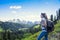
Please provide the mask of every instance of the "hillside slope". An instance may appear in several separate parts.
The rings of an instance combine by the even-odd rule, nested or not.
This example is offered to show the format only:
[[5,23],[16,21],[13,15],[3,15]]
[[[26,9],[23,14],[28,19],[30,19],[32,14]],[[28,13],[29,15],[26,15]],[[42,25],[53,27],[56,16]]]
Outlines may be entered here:
[[36,40],[38,35],[41,33],[39,32],[36,33],[26,38],[22,39],[23,40]]
[[[58,38],[54,36],[58,36],[56,35],[58,30],[59,33],[60,31],[60,20],[55,26],[55,30],[51,33],[49,35],[49,39],[52,40],[57,40]],[[41,31],[38,32],[30,36],[23,39],[21,40],[37,40],[37,38]],[[53,36],[53,37],[52,38],[52,36]]]

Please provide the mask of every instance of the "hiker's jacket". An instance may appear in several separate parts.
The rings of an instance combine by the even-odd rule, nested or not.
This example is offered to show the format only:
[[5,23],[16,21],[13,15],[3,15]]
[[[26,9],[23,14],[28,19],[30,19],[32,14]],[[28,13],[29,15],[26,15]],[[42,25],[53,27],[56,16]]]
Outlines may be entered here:
[[[41,20],[41,27],[42,31],[46,31],[46,26],[43,24],[47,21],[45,20],[47,19],[43,18]],[[46,22],[46,24],[47,24],[47,23]]]

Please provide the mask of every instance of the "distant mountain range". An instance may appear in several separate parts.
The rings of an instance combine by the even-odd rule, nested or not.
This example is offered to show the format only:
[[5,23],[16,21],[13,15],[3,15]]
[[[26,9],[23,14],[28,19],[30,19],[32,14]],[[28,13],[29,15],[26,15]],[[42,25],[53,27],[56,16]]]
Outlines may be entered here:
[[14,20],[10,20],[5,22],[0,21],[0,27],[4,29],[5,30],[9,30],[9,29],[13,31],[16,31],[21,28],[29,28],[34,26],[35,25],[41,23],[39,21],[35,21],[34,23],[30,21],[23,21],[25,20],[21,21],[18,19],[12,19]]
[[36,24],[40,24],[40,21],[34,21],[36,22],[28,21],[22,20],[22,21],[19,19],[15,19],[11,20],[8,20],[8,22],[10,22],[22,24],[29,24],[33,25]]

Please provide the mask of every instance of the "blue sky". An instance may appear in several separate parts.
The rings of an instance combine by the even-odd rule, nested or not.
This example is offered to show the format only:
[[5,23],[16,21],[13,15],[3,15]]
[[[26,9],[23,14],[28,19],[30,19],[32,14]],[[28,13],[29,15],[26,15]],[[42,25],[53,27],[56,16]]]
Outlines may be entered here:
[[41,12],[45,13],[44,12],[48,15],[48,18],[51,14],[56,15],[56,11],[60,8],[60,0],[0,0],[0,20],[4,21],[8,20],[17,19],[29,21],[39,21],[40,20],[40,16]]

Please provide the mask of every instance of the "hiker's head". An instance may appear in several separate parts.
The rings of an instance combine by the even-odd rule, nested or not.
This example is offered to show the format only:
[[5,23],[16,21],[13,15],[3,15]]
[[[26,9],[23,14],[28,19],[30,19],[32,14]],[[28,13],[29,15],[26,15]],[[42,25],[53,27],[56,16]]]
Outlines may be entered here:
[[43,18],[47,19],[47,15],[45,13],[41,13],[41,18]]

